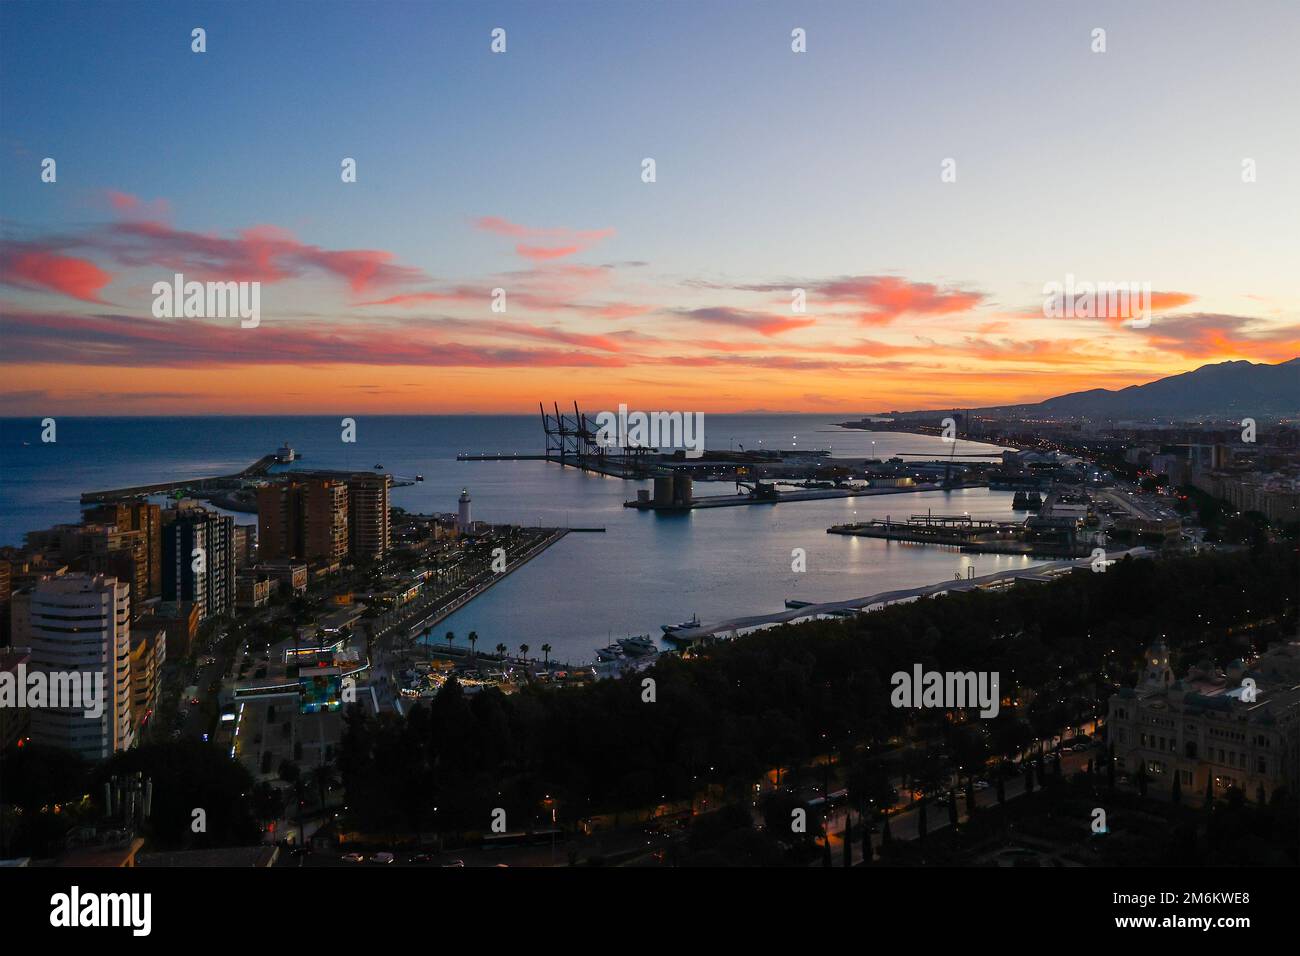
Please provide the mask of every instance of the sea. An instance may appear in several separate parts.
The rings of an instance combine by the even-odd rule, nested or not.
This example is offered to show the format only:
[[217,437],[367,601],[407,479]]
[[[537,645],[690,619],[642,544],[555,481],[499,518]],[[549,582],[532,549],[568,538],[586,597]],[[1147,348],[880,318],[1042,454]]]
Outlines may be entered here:
[[[698,617],[704,623],[783,610],[785,600],[833,601],[946,580],[1042,563],[1023,556],[961,554],[957,549],[826,534],[828,526],[849,521],[932,513],[1011,520],[1012,493],[981,488],[707,509],[667,515],[622,507],[650,482],[598,476],[546,461],[456,461],[457,453],[541,454],[544,444],[541,415],[355,416],[355,443],[344,442],[342,417],[59,417],[53,442],[43,442],[41,419],[0,419],[0,544],[21,544],[25,532],[79,519],[81,492],[236,472],[287,443],[302,457],[293,467],[373,471],[376,464],[400,479],[422,475],[424,481],[392,490],[392,504],[418,513],[453,512],[462,489],[470,491],[473,519],[497,523],[606,529],[599,533],[572,533],[437,626],[439,636],[452,631],[458,644],[476,630],[479,648],[551,645],[551,660],[585,663],[609,640],[643,633],[659,638],[662,625]],[[798,414],[707,415],[703,427],[708,448],[829,450],[833,457],[944,459],[953,448],[936,436],[843,429],[834,416]],[[1001,448],[961,440],[956,455],[996,457]],[[695,482],[695,494],[733,494],[733,484]],[[806,571],[792,570],[794,549],[804,549]],[[255,524],[255,515],[235,513],[237,523]]]

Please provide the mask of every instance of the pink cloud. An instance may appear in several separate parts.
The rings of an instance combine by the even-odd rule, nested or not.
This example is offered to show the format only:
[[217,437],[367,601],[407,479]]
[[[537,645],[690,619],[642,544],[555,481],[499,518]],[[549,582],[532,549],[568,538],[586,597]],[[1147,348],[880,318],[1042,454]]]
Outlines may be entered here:
[[5,242],[0,244],[0,283],[30,290],[53,292],[89,302],[102,303],[100,291],[112,281],[113,276],[88,259],[63,255],[39,246]]
[[239,230],[233,238],[181,230],[155,220],[116,222],[107,227],[107,235],[95,241],[121,264],[137,267],[158,267],[191,274],[196,278],[273,283],[316,271],[344,280],[357,295],[379,287],[390,287],[428,278],[418,269],[396,264],[394,254],[381,250],[331,250],[298,241],[290,231],[266,224]]
[[545,244],[519,242],[515,246],[515,252],[522,257],[535,261],[548,261],[571,256],[615,234],[615,230],[611,228],[585,231],[565,228],[541,228],[524,226],[496,216],[484,216],[473,221],[473,225],[480,230],[517,239],[550,240]]
[[[619,355],[593,354],[574,348],[520,348],[489,344],[470,344],[447,340],[433,330],[404,325],[395,327],[392,334],[376,334],[373,326],[335,323],[261,325],[256,329],[241,329],[237,321],[163,320],[108,314],[83,316],[60,313],[6,312],[0,319],[8,361],[14,364],[56,363],[114,367],[221,368],[260,365],[359,365],[512,368],[551,367],[619,367],[630,363]],[[533,338],[617,350],[618,343],[596,337],[569,336],[558,330],[514,326],[510,331]]]
[[709,307],[687,310],[673,310],[674,314],[697,321],[731,326],[750,330],[765,336],[771,336],[796,329],[809,327],[815,324],[815,319],[785,317],[725,307]]

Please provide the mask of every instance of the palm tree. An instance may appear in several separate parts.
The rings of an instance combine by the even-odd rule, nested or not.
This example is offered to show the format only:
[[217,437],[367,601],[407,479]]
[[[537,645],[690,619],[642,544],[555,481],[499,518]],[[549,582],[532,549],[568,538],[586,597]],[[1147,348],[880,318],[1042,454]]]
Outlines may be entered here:
[[452,646],[454,639],[454,632],[450,630],[446,632],[445,638],[447,641],[449,649],[449,656],[452,650]]
[[330,762],[324,762],[309,773],[308,785],[316,788],[319,798],[319,804],[322,810],[325,808],[327,792],[333,789],[339,782],[337,771]]
[[540,645],[544,655],[544,667],[549,667],[549,654],[553,647],[547,643]]
[[471,648],[471,655],[473,656],[478,638],[477,632],[472,629],[469,633],[467,638]]
[[286,759],[281,762],[278,774],[279,778],[290,785],[293,791],[297,809],[296,814],[299,827],[299,844],[301,845],[305,840],[302,814],[304,783],[300,770],[296,763]]
[[504,658],[506,654],[507,650],[507,646],[503,643],[498,643],[495,648],[498,657]]
[[520,647],[521,657],[525,660],[527,660],[527,656],[529,649],[529,645],[525,644],[521,644]]

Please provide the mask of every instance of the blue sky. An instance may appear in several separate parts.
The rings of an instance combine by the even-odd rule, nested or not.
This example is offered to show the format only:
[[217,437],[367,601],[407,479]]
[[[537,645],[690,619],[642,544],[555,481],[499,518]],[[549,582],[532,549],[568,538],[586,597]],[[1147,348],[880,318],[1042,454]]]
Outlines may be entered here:
[[[6,4],[1,8],[0,195],[8,234],[28,243],[74,234],[104,220],[106,190],[165,203],[174,228],[223,235],[269,223],[321,248],[385,250],[435,283],[498,282],[519,267],[500,237],[471,224],[491,215],[538,230],[614,230],[574,260],[594,264],[645,263],[620,273],[621,293],[677,310],[725,304],[679,292],[694,284],[794,283],[839,276],[883,276],[979,292],[985,314],[960,327],[910,329],[901,322],[881,334],[896,344],[972,330],[1035,305],[1043,283],[1069,274],[1145,282],[1194,297],[1196,311],[1288,326],[1299,321],[1293,264],[1300,259],[1300,70],[1295,53],[1300,11],[1295,3],[817,3],[614,3]],[[304,275],[294,308],[346,320],[356,302],[333,302],[318,278]],[[1116,357],[1104,385],[1152,365],[1145,344]],[[58,188],[39,182],[41,157],[58,158]],[[359,182],[341,187],[339,160],[357,158]],[[508,30],[508,53],[489,52],[489,30]],[[791,28],[807,29],[808,53],[790,53]],[[40,289],[13,290],[9,308],[30,306]],[[1242,157],[1256,159],[1260,181],[1241,184]],[[208,53],[190,52],[189,31],[206,28]],[[958,182],[940,184],[940,161],[957,160]],[[640,160],[657,160],[657,183],[640,182]],[[1107,53],[1090,52],[1092,28],[1107,30]],[[556,314],[529,318],[577,330],[574,318]]]

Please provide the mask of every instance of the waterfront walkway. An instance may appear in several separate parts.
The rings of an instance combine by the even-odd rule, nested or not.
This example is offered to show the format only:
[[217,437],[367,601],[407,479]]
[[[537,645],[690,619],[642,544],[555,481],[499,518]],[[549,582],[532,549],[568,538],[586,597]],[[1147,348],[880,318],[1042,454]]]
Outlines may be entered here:
[[[1046,581],[1059,574],[1091,566],[1092,557],[1049,562],[1032,567],[998,572],[970,578],[949,580],[930,585],[882,592],[854,599],[813,605],[769,614],[743,617],[674,632],[672,639],[678,642],[686,643],[721,634],[728,634],[845,612],[862,612],[896,603],[953,592],[968,591],[1018,579],[1033,581]],[[1112,562],[1130,556],[1137,558],[1154,556],[1150,549],[1140,548],[1107,552],[1107,561]]]

